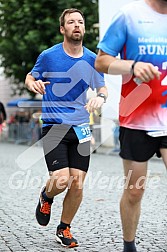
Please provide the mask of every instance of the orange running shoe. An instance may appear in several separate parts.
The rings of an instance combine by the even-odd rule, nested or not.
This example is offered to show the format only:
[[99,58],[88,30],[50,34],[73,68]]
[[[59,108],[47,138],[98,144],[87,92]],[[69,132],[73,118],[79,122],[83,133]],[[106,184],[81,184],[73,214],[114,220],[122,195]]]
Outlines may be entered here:
[[73,238],[72,234],[70,233],[70,229],[68,226],[65,230],[63,229],[57,229],[56,236],[56,238],[57,242],[61,244],[62,246],[70,248],[77,247],[78,245],[78,244],[77,240]]
[[40,195],[39,201],[36,209],[36,218],[39,224],[43,226],[45,226],[49,223],[51,214],[51,206],[53,202],[52,198],[50,201],[50,202],[45,201],[42,195],[42,194],[45,190],[46,188],[44,187],[41,192]]

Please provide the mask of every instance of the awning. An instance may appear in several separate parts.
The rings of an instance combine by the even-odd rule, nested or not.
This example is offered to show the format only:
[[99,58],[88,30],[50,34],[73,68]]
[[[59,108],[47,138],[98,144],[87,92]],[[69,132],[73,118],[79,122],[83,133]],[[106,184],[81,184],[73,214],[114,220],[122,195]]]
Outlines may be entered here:
[[18,99],[12,100],[7,103],[7,106],[10,107],[28,108],[41,108],[42,104],[42,100],[40,99],[36,99],[24,98],[20,98]]

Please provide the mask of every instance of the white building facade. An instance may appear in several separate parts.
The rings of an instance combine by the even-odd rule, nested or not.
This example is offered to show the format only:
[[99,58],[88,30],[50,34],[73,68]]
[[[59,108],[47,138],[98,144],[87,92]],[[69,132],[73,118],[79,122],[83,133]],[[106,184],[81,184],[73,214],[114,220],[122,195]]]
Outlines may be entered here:
[[[107,75],[105,73],[105,79],[108,90],[109,95],[107,101],[107,102],[103,107],[102,113],[101,128],[101,141],[104,146],[112,146],[113,144],[113,129],[115,125],[115,121],[118,120],[118,111],[119,103],[121,88],[121,76]],[[117,1],[113,0],[99,0],[99,18],[100,40],[104,36],[105,32],[110,24],[112,19],[115,14],[120,8],[122,6],[134,0],[121,0]]]

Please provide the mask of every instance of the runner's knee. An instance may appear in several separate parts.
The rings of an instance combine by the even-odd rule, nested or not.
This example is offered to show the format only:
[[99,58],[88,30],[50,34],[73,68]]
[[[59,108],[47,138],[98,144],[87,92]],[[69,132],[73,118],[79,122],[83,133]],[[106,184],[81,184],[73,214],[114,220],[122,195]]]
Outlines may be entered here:
[[129,203],[134,204],[139,203],[141,201],[144,191],[144,189],[142,188],[138,189],[140,188],[130,188],[132,189],[128,189],[126,192],[126,196],[129,202]]

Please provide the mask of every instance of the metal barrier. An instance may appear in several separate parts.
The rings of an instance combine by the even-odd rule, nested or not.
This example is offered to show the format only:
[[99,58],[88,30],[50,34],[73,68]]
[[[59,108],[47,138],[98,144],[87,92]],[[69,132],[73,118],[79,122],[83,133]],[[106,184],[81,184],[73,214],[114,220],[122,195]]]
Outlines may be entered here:
[[26,144],[30,145],[38,141],[39,139],[39,134],[40,128],[38,124],[35,124],[33,127],[31,123],[13,123],[8,125],[8,141],[13,142],[17,144]]
[[92,135],[94,136],[95,140],[95,142],[99,144],[100,142],[101,144],[101,125],[99,124],[95,124],[93,125],[92,126]]
[[[32,124],[32,122],[28,122],[30,123],[14,123],[8,124],[8,132],[7,141],[16,143],[17,144],[26,144],[30,145],[35,143],[40,139],[41,133],[41,129],[39,125],[40,124]],[[101,142],[101,126],[99,125],[93,125],[92,129],[92,133],[95,139],[96,144]]]

